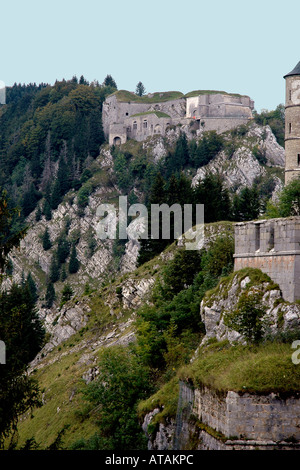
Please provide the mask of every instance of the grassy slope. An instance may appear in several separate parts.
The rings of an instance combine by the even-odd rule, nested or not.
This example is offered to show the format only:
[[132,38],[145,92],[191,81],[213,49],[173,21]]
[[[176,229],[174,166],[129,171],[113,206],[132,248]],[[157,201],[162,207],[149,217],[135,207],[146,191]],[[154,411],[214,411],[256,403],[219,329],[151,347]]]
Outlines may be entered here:
[[[117,328],[132,316],[132,310],[125,310],[117,299],[116,288],[129,279],[136,281],[141,279],[154,278],[159,274],[176,249],[175,242],[160,255],[138,268],[133,272],[121,276],[112,283],[85,297],[91,309],[87,326],[83,329],[58,346],[42,360],[32,375],[39,381],[45,403],[41,408],[34,410],[32,419],[28,416],[23,418],[19,424],[19,441],[18,446],[22,446],[27,439],[34,437],[42,448],[49,446],[55,439],[59,431],[68,425],[64,438],[64,447],[69,448],[72,443],[81,437],[88,438],[94,434],[97,428],[95,420],[92,414],[86,419],[82,420],[82,411],[85,405],[82,400],[80,389],[84,384],[82,377],[85,372],[98,363],[98,356],[104,346],[94,346],[101,337],[106,337],[112,330]],[[225,222],[206,225],[206,233],[211,237],[213,233],[226,232],[232,230],[232,223]],[[130,325],[122,334],[126,334],[134,326]],[[89,359],[80,360],[85,355],[90,355]],[[177,398],[173,395],[173,407]],[[96,362],[89,362],[90,358]],[[105,302],[110,302],[111,307]],[[111,311],[115,312],[113,317]]]
[[119,101],[124,102],[128,101],[132,101],[140,103],[156,103],[169,101],[178,99],[184,96],[181,92],[175,91],[162,92],[158,92],[151,94],[151,97],[147,95],[141,97],[129,91],[124,90],[120,90],[114,93]]

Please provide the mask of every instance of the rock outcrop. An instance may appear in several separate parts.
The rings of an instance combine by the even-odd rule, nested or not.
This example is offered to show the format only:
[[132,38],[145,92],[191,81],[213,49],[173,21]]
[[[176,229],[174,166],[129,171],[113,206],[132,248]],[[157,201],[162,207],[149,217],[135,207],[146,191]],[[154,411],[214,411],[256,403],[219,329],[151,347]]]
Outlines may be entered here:
[[283,300],[279,286],[274,284],[272,280],[258,270],[249,268],[238,271],[220,281],[219,285],[211,291],[207,292],[201,303],[200,310],[201,318],[205,325],[206,334],[201,344],[205,343],[211,338],[216,338],[218,341],[227,340],[231,343],[237,341],[244,342],[245,338],[238,332],[226,325],[226,314],[234,311],[238,305],[241,295],[245,293],[249,296],[253,294],[259,294],[262,307],[265,309],[265,314],[261,321],[264,323],[264,334],[273,334],[279,331],[285,331],[300,327],[300,305],[296,303],[292,304]]

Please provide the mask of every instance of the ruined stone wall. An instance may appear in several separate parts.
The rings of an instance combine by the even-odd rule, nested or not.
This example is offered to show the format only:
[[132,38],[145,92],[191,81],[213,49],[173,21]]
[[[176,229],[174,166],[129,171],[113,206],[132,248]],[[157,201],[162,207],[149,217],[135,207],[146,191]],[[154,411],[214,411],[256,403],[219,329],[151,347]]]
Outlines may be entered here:
[[292,302],[300,298],[300,217],[290,217],[290,218],[262,220],[235,224],[235,242],[234,267],[235,271],[248,267],[257,268],[269,275],[274,282],[278,284],[282,292],[283,298],[288,301]]
[[110,129],[110,125],[116,123],[123,123],[128,118],[133,115],[150,111],[160,111],[177,118],[185,116],[185,99],[181,98],[159,103],[143,103],[132,101],[124,102],[118,101],[114,94],[106,99],[103,105],[103,110],[102,115],[104,132],[106,137],[108,137]]
[[299,441],[300,439],[300,401],[299,397],[281,398],[273,393],[266,395],[239,394],[230,390],[223,397],[218,395],[209,389],[205,388],[203,390],[195,389],[194,409],[193,412],[200,421],[224,435],[224,437],[235,440],[239,439],[261,441],[273,441],[274,443],[292,438]]

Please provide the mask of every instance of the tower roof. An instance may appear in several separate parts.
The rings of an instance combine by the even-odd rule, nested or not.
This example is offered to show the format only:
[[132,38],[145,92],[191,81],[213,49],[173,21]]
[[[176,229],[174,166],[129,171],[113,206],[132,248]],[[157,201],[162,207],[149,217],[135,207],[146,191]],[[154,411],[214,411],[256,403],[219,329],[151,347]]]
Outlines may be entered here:
[[284,76],[285,79],[287,76],[300,75],[300,62],[298,62],[298,63],[294,69],[289,73]]

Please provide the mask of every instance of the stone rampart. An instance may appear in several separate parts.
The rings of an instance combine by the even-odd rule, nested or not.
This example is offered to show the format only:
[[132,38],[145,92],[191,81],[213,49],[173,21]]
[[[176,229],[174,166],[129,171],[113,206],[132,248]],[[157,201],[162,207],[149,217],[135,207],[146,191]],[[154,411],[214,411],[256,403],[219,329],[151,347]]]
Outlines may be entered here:
[[269,275],[272,280],[279,285],[284,299],[290,302],[300,299],[300,217],[285,218],[253,221],[235,224],[235,243],[234,266],[235,271],[248,267],[257,268]]

